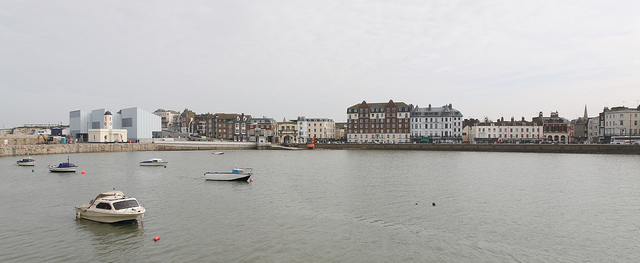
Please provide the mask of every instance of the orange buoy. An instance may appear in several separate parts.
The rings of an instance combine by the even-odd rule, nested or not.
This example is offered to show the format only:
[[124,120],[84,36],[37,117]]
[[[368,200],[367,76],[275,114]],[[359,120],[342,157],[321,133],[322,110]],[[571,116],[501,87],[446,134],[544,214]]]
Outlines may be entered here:
[[81,170],[81,174],[85,174],[85,173],[84,169],[82,172]]
[[157,237],[153,237],[155,238],[152,240],[157,241],[161,238],[159,236],[155,236]]
[[252,179],[249,181],[253,182],[255,180]]

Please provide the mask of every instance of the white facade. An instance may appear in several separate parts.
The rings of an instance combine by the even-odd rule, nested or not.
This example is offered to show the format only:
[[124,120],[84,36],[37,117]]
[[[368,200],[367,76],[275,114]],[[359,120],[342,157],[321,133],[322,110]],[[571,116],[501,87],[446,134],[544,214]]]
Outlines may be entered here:
[[604,132],[605,132],[604,136],[621,136],[640,135],[640,127],[639,123],[640,119],[639,114],[640,114],[640,110],[635,108],[616,107],[609,110],[605,110],[604,115],[604,123],[605,127]]
[[102,124],[103,128],[97,129],[88,129],[88,142],[127,142],[127,131],[123,129],[113,129],[113,123],[114,117],[111,113],[107,111],[103,116]]
[[308,138],[316,138],[316,140],[321,139],[335,139],[335,123],[332,119],[320,118],[310,118],[306,119],[308,130]]
[[153,138],[153,132],[160,132],[162,129],[161,118],[154,114],[135,107],[132,108],[123,109],[120,111],[121,119],[121,128],[126,129],[128,132],[130,138],[140,140],[145,139],[149,139]]
[[[161,132],[161,117],[135,107],[133,108],[123,109],[118,112],[114,112],[112,116],[112,129],[126,129],[128,140],[145,140],[150,141],[153,136],[153,132]],[[82,137],[89,141],[88,134],[90,129],[105,129],[104,116],[107,111],[104,109],[96,109],[89,113],[78,110],[70,112],[70,127],[71,135],[77,138]]]
[[80,134],[81,133],[86,134],[88,133],[89,125],[91,117],[91,113],[82,111],[80,110],[74,110],[76,111],[72,111],[69,113],[70,127],[70,135],[76,138],[76,134]]
[[471,128],[470,143],[487,142],[514,142],[516,143],[530,141],[539,141],[544,139],[544,130],[542,126],[538,126],[537,123],[527,122],[499,122],[495,123],[491,122],[492,123],[478,123]]
[[587,129],[587,142],[590,143],[598,143],[599,141],[600,134],[599,121],[599,117],[592,117],[594,118],[589,118]]
[[308,131],[308,124],[305,117],[303,116],[299,116],[297,120],[297,125],[298,125],[297,129],[298,131],[297,142],[300,143],[305,143],[310,142],[310,139]]
[[451,105],[434,108],[433,109],[430,104],[428,108],[420,108],[416,106],[411,112],[411,134],[414,138],[429,137],[453,137],[462,138],[463,116],[460,111],[453,109]]

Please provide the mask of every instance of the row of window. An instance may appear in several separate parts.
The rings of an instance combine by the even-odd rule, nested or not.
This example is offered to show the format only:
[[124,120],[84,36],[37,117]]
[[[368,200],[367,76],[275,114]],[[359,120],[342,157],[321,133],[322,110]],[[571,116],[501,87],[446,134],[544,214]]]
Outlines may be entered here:
[[[350,123],[348,126],[348,128],[369,128],[369,125],[367,124],[360,124],[359,126],[356,124],[353,125],[353,127]],[[373,124],[372,123],[371,128],[385,128],[384,125],[385,124]],[[396,126],[395,122],[394,124],[386,124],[386,128],[395,128]],[[408,128],[408,125],[403,126],[403,124],[398,124],[398,128]]]
[[[605,118],[608,119],[615,119],[616,117],[616,115],[614,114],[609,114],[605,115]],[[624,114],[619,114],[619,118],[624,119],[622,118],[626,118],[628,119]],[[636,119],[638,116],[638,114],[636,113],[634,114],[633,114]],[[631,115],[631,113],[629,116],[630,119]]]
[[[370,139],[380,139],[386,137],[383,135],[379,134],[378,134],[371,135]],[[360,134],[359,137],[361,139],[367,139],[369,138],[368,134]],[[387,133],[386,138],[390,138],[395,139],[397,135],[393,134],[388,134]],[[350,139],[354,139],[358,138],[358,135],[350,134],[348,138]],[[404,137],[401,133],[400,135],[399,133],[398,138],[402,139]],[[408,138],[408,136],[405,137]]]
[[[538,126],[537,128],[504,128],[504,132],[514,132],[514,129],[515,129],[516,134],[518,132],[529,132],[530,129],[531,129],[532,132],[540,132],[540,128]],[[493,131],[494,132],[503,132],[503,128],[479,128],[477,129],[481,132],[485,132],[485,131],[489,132]]]
[[414,133],[414,136],[419,137],[427,136],[430,137],[439,137],[441,136],[446,137],[453,136],[457,137],[461,136],[461,134],[447,131],[443,131],[441,132],[437,131],[433,132],[434,131],[427,133],[425,132],[423,136],[422,131],[419,131]]
[[446,122],[444,125],[440,124],[424,124],[424,126],[423,128],[423,124],[415,124],[413,125],[413,129],[439,129],[443,128],[445,129],[452,128],[455,126],[461,126],[461,123],[447,124]]
[[[459,121],[463,118],[459,117],[457,117],[449,118],[451,117],[446,117],[444,118],[413,118],[413,122],[443,122]],[[435,121],[433,120],[435,119]]]

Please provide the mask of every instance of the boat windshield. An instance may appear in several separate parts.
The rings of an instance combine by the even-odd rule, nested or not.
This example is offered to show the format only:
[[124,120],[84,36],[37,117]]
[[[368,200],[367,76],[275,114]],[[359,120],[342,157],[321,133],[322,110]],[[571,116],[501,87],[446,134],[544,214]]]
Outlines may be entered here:
[[113,205],[115,209],[115,210],[128,209],[126,208],[138,207],[139,205],[137,201],[135,200],[126,200],[124,201],[114,202]]

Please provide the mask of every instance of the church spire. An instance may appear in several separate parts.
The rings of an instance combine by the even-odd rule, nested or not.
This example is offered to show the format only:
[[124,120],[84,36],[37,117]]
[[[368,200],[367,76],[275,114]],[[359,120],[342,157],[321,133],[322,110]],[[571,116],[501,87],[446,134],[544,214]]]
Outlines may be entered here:
[[584,119],[588,119],[587,108],[586,104],[585,103],[584,115]]

